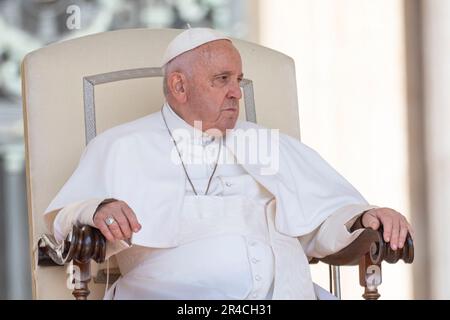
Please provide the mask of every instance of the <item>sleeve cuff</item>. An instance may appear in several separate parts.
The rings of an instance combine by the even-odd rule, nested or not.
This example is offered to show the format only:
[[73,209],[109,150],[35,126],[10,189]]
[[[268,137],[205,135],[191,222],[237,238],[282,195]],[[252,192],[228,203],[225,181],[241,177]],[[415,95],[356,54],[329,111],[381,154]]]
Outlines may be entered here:
[[338,228],[330,228],[329,231],[334,233],[333,238],[336,239],[336,246],[334,249],[335,253],[347,246],[352,242],[363,232],[364,228],[357,229],[352,232],[350,230],[352,226],[359,217],[365,212],[369,210],[378,207],[371,205],[350,205],[344,207],[340,209],[335,213],[327,220],[327,224],[338,226],[343,226]]
[[98,207],[104,200],[105,199],[91,199],[93,200],[86,201],[80,208],[80,214],[78,218],[78,222],[81,224],[85,225],[89,225],[95,227],[93,220],[94,213],[95,213]]
[[64,240],[71,230],[74,224],[86,224],[95,227],[93,220],[93,216],[98,206],[104,199],[89,199],[91,200],[82,201],[67,205],[59,211],[55,218],[53,222],[53,232],[56,240],[60,241]]
[[326,219],[317,231],[308,238],[304,238],[302,239],[306,255],[320,258],[338,252],[347,246],[357,238],[365,229],[358,229],[352,232],[349,230],[358,217],[364,212],[376,207],[378,207],[366,204],[357,204],[353,205],[348,205],[339,209]]

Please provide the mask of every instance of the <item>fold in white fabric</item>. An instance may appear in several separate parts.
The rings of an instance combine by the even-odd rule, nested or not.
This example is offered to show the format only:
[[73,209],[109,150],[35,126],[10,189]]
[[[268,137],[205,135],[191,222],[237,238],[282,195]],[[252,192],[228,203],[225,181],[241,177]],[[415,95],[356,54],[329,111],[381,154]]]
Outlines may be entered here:
[[[89,143],[80,160],[78,167],[50,204],[46,212],[63,208],[74,203],[91,199],[117,198],[127,202],[134,211],[142,224],[142,230],[133,237],[134,244],[150,247],[173,247],[179,244],[180,214],[186,189],[186,178],[181,165],[172,162],[173,144],[159,112],[129,123],[112,128],[99,135]],[[304,235],[316,229],[323,221],[337,210],[348,205],[368,206],[367,202],[356,189],[332,168],[314,151],[295,139],[280,133],[279,138],[279,170],[270,175],[263,175],[266,163],[249,163],[242,149],[230,150],[244,170],[276,197],[276,211],[275,224],[278,231],[293,237]],[[227,138],[227,142],[240,137],[251,131],[259,134],[265,130],[261,126],[243,121],[238,121],[236,127]],[[171,108],[167,105],[163,108]]]
[[[130,248],[117,254],[117,260],[123,276],[115,288],[116,292],[115,298],[124,299],[148,298],[189,299],[197,298],[202,299],[263,299],[267,297],[274,278],[274,255],[272,251],[266,216],[266,203],[274,197],[249,175],[229,176],[230,171],[222,168],[216,177],[218,183],[211,195],[205,196],[185,195],[181,216],[180,245],[175,248],[161,249]],[[160,286],[165,287],[166,282],[175,289],[178,282],[184,290],[159,290]],[[199,175],[195,175],[195,183],[202,179]],[[134,289],[136,286],[140,288],[137,297]],[[146,288],[151,288],[148,293]],[[191,187],[186,185],[187,190]]]
[[[177,142],[183,156],[202,159],[206,154],[214,154],[218,143],[223,143],[223,153],[235,160],[233,164],[220,164],[211,185],[209,196],[193,196],[192,189],[180,165],[173,162],[173,144],[159,112],[107,131],[93,140],[86,149],[76,170],[52,202],[46,212],[62,208],[54,222],[55,233],[62,237],[69,228],[68,223],[77,220],[92,223],[93,208],[99,199],[114,198],[126,201],[135,212],[142,226],[142,230],[133,236],[131,249],[123,242],[108,243],[108,256],[116,253],[123,276],[107,294],[116,298],[225,299],[316,299],[306,256],[325,256],[343,248],[359,235],[360,231],[349,234],[348,227],[360,213],[372,208],[352,186],[313,151],[297,140],[281,134],[279,138],[279,168],[267,175],[267,167],[276,163],[249,163],[245,153],[233,141],[250,131],[259,135],[264,128],[247,122],[238,122],[235,130],[223,141],[200,134],[176,115],[166,103],[164,110],[170,129],[186,129],[190,134],[187,138],[198,148],[194,148],[179,136]],[[196,189],[204,191],[214,164],[187,164],[187,171]]]

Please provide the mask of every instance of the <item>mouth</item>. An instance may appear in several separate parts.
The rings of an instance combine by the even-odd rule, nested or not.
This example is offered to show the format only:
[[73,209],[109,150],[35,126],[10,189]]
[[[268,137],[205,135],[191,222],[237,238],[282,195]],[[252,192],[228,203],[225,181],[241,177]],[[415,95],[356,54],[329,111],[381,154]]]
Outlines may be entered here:
[[234,107],[232,108],[228,108],[222,110],[224,111],[228,111],[237,112],[238,109]]

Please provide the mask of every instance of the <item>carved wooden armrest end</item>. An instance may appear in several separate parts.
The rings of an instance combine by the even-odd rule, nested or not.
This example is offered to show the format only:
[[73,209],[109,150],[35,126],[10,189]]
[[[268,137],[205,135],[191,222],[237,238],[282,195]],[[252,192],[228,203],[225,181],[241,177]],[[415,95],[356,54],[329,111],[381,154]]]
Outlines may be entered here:
[[72,230],[63,242],[58,243],[53,236],[45,234],[40,237],[38,241],[38,265],[42,267],[47,266],[63,265],[72,261],[77,270],[74,275],[75,288],[73,294],[77,300],[85,300],[90,292],[87,285],[90,281],[91,277],[90,267],[91,259],[100,264],[105,261],[106,247],[106,240],[99,230],[88,225],[78,226],[74,225]]

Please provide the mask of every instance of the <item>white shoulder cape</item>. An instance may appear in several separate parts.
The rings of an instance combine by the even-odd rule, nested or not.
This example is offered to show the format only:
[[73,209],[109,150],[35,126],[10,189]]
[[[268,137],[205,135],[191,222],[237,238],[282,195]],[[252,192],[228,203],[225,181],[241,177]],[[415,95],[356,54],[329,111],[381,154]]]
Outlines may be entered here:
[[[97,198],[114,198],[126,201],[136,214],[142,226],[141,231],[133,235],[132,243],[143,246],[165,248],[179,245],[178,231],[180,226],[179,214],[183,201],[185,189],[185,177],[182,166],[171,162],[172,142],[159,112],[116,127],[104,132],[91,141],[82,155],[78,167],[48,207],[46,213],[61,208],[72,203]],[[274,195],[276,199],[275,226],[278,232],[294,237],[304,235],[314,230],[329,216],[343,207],[350,205],[367,205],[366,201],[356,189],[339,174],[314,151],[296,139],[280,133],[279,138],[279,170],[271,174],[261,174],[267,165],[246,163],[244,156],[238,149],[234,154],[246,171]],[[250,130],[265,129],[250,122],[238,121],[232,135],[227,135],[227,140],[244,134]]]

